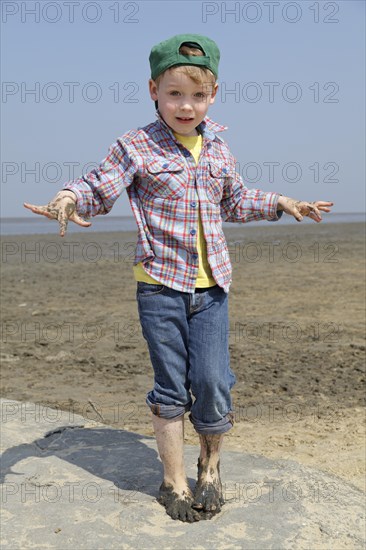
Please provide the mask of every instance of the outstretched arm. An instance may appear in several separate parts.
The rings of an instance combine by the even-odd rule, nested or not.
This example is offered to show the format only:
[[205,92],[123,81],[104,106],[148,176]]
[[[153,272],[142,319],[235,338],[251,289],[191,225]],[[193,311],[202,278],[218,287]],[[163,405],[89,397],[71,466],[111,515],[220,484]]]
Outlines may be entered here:
[[282,213],[284,212],[295,217],[297,221],[301,222],[306,215],[317,222],[322,221],[322,217],[321,212],[330,212],[330,208],[334,203],[327,201],[318,201],[310,202],[302,201],[271,192],[264,192],[258,189],[248,189],[244,184],[239,174],[235,173],[234,177],[228,177],[226,185],[224,185],[223,196],[220,204],[222,217],[224,221],[235,222],[246,222],[264,219],[271,221],[278,220]]
[[37,214],[45,216],[51,219],[58,219],[60,226],[60,236],[64,236],[67,228],[68,219],[83,227],[89,227],[91,223],[84,220],[99,214],[107,214],[124,189],[130,185],[133,181],[136,168],[132,155],[125,150],[124,144],[120,139],[110,148],[108,156],[100,163],[99,167],[77,179],[66,183],[63,190],[58,193],[48,204],[40,206],[24,202],[25,207]]

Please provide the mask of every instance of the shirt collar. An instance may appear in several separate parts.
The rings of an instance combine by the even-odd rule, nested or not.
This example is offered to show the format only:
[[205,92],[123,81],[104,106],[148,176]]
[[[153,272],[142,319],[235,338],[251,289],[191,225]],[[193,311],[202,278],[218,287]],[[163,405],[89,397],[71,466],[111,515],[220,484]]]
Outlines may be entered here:
[[[228,127],[219,124],[215,122],[208,117],[205,117],[198,127],[199,130],[203,137],[210,140],[214,140],[216,133],[221,132],[228,129]],[[170,127],[166,123],[161,116],[157,109],[156,114],[159,124],[172,136],[174,140],[176,139]]]

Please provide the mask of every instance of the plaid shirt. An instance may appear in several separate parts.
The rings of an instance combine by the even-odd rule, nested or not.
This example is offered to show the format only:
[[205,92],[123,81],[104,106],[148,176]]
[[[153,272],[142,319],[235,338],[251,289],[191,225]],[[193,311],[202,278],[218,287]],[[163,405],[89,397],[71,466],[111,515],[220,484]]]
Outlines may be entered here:
[[189,151],[177,140],[162,118],[158,114],[158,120],[142,128],[127,132],[110,147],[108,155],[97,168],[80,178],[64,184],[64,189],[71,189],[77,196],[77,213],[84,218],[108,213],[125,188],[139,229],[134,263],[142,262],[145,270],[152,278],[167,286],[179,291],[194,292],[198,268],[198,257],[196,243],[198,220],[200,214],[207,246],[207,255],[213,276],[218,285],[228,292],[231,281],[232,270],[226,241],[221,221],[242,222],[265,219],[273,221],[278,219],[277,206],[279,194],[255,189],[247,189],[235,168],[236,162],[227,145],[217,134],[227,128],[211,121],[207,116],[198,128],[203,137],[202,151],[197,165]]

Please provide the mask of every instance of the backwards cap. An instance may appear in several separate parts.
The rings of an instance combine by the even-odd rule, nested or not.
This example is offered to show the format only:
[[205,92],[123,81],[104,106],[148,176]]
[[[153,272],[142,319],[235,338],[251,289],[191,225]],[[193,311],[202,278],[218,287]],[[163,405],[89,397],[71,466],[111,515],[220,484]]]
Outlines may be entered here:
[[[218,75],[218,68],[220,57],[220,52],[215,42],[209,38],[198,34],[183,34],[174,36],[169,39],[159,43],[152,48],[149,59],[151,70],[151,78],[154,80],[162,73],[171,67],[185,65],[191,65],[205,67],[211,71],[217,79]],[[198,48],[203,52],[204,56],[195,56],[183,55],[179,53],[179,49],[184,44]]]

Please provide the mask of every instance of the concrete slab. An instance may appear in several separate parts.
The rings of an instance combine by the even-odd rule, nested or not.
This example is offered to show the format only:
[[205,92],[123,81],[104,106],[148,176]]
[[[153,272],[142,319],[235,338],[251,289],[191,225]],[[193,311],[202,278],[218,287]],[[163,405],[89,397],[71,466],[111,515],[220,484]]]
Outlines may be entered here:
[[[364,495],[361,491],[341,479],[287,460],[277,460],[236,452],[222,452],[221,466],[226,503],[221,513],[211,520],[190,524],[173,521],[156,501],[157,491],[161,481],[162,469],[154,439],[97,423],[76,415],[35,404],[1,400],[2,422],[1,444],[2,448],[2,550],[37,548],[92,550],[161,548],[188,549],[267,549],[364,548]],[[186,446],[186,464],[190,481],[194,487],[198,447]]]

